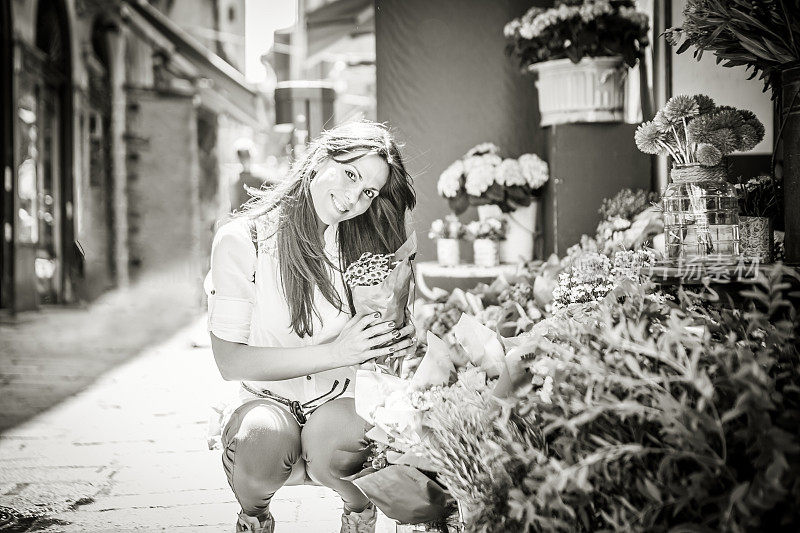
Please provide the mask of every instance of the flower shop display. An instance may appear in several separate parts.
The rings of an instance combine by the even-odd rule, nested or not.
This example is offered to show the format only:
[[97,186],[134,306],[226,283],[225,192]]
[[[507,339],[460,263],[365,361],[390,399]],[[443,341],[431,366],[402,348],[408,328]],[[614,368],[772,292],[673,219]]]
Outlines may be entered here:
[[655,245],[658,236],[663,232],[664,226],[661,211],[658,207],[659,194],[640,189],[634,190],[625,188],[613,197],[604,199],[598,212],[602,218],[596,230],[596,238],[597,247],[604,253],[609,254],[615,251],[633,249],[648,243]]
[[621,121],[624,117],[624,85],[627,67],[633,67],[643,56],[644,48],[649,44],[647,35],[649,27],[648,15],[637,11],[633,0],[560,0],[551,8],[532,7],[522,16],[507,23],[503,31],[508,42],[506,54],[518,58],[522,72],[536,72],[542,126],[574,122],[592,122]]
[[467,224],[466,231],[469,240],[473,241],[474,258],[473,261],[476,266],[487,267],[493,267],[499,265],[499,242],[505,238],[506,232],[506,224],[504,220],[497,218],[489,218],[485,220],[473,221]]
[[[748,2],[720,0],[688,0],[684,10],[684,21],[682,27],[670,28],[665,32],[669,43],[677,48],[679,54],[693,47],[693,55],[699,60],[705,51],[713,52],[717,62],[726,67],[744,66],[752,78],[758,77],[764,81],[764,90],[771,89],[773,99],[778,100],[776,148],[782,152],[784,189],[788,198],[796,198],[800,193],[800,82],[800,41],[797,37],[800,32],[800,4],[795,0]],[[800,237],[791,234],[787,244],[788,259],[794,262],[800,261]],[[787,211],[787,219],[795,228],[800,222],[800,215]]]
[[727,106],[717,106],[710,97],[703,95],[688,96],[680,94],[670,99],[652,121],[641,123],[635,134],[636,145],[644,153],[670,155],[674,165],[670,173],[671,181],[663,195],[663,201],[667,258],[672,261],[696,259],[732,260],[739,255],[739,235],[737,198],[733,185],[727,182],[723,157],[735,151],[751,150],[764,136],[764,126],[752,112]]
[[444,220],[440,219],[434,220],[431,225],[428,235],[430,239],[435,239],[437,244],[437,255],[438,263],[443,266],[455,266],[460,264],[460,241],[464,236],[466,232],[463,224],[453,215],[447,215]]
[[739,199],[739,208],[741,251],[743,256],[765,262],[770,262],[772,258],[773,239],[772,230],[772,221],[778,212],[780,195],[780,183],[770,175],[761,175],[735,185]]
[[[375,254],[365,251],[359,259],[348,266],[343,274],[344,281],[350,289],[355,312],[362,315],[379,313],[383,321],[393,321],[398,329],[404,326],[409,318],[408,307],[413,294],[412,286],[413,282],[412,261],[417,249],[416,234],[412,232],[404,244],[393,254]],[[400,373],[402,362],[398,357],[389,356],[375,360],[375,364],[396,375]]]
[[528,261],[534,257],[535,242],[541,231],[541,203],[539,194],[549,179],[549,169],[547,163],[534,153],[523,154],[516,159],[500,157],[500,148],[492,143],[483,143],[474,147],[448,167],[440,176],[437,187],[440,195],[447,199],[453,213],[461,214],[471,205],[477,207],[480,218],[501,217],[507,221],[507,237],[500,249],[502,263],[514,263]]

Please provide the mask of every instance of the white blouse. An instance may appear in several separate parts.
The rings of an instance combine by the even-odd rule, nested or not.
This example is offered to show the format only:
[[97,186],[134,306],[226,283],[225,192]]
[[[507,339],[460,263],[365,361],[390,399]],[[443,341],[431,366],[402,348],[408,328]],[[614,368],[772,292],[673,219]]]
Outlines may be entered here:
[[[213,241],[210,270],[203,284],[208,298],[208,330],[221,339],[253,346],[274,347],[296,347],[323,344],[333,341],[350,318],[349,313],[340,311],[329,302],[315,286],[314,303],[320,316],[313,315],[313,336],[300,338],[291,328],[290,313],[281,282],[275,236],[268,237],[267,218],[262,217],[256,221],[259,245],[256,253],[246,218],[236,218],[219,228]],[[246,381],[240,389],[239,398],[241,402],[256,398],[244,386],[273,393],[303,403],[327,393],[333,389],[335,380],[339,382],[335,389],[336,394],[342,392],[346,379],[351,380],[343,397],[353,397],[356,365],[280,381]],[[338,265],[337,225],[331,225],[324,231],[325,253],[334,265]],[[329,274],[346,310],[348,307],[341,274],[329,268]]]

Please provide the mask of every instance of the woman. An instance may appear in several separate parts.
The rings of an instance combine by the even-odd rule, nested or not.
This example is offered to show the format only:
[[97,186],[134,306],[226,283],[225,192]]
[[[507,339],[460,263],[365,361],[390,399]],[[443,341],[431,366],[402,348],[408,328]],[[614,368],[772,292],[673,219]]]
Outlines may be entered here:
[[272,532],[275,524],[268,507],[273,494],[291,478],[293,484],[311,480],[335,490],[343,500],[342,532],[374,532],[376,519],[374,506],[352,483],[341,479],[360,471],[366,458],[365,423],[355,412],[352,394],[356,365],[390,353],[402,356],[414,351],[413,324],[400,329],[374,315],[354,316],[350,291],[343,284],[341,272],[364,252],[392,253],[406,240],[405,215],[415,204],[415,194],[395,143],[385,127],[368,121],[344,125],[323,133],[294,165],[288,180],[272,191],[261,191],[232,220],[220,228],[215,236],[206,288],[209,298],[209,328],[214,358],[224,379],[241,381],[240,404],[225,423],[222,437],[224,466],[230,486],[242,508],[235,531]]

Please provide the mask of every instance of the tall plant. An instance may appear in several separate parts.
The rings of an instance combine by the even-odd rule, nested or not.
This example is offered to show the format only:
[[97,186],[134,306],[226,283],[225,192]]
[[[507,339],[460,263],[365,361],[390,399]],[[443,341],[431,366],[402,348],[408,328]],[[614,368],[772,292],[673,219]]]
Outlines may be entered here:
[[779,71],[782,65],[800,60],[800,0],[689,0],[683,12],[685,20],[682,26],[670,28],[665,32],[668,42],[674,46],[678,46],[677,53],[683,53],[691,47],[695,48],[693,55],[699,60],[705,51],[711,51],[716,57],[716,61],[726,67],[744,66],[751,71],[749,79],[758,78],[764,80],[764,90],[771,89],[775,97]]

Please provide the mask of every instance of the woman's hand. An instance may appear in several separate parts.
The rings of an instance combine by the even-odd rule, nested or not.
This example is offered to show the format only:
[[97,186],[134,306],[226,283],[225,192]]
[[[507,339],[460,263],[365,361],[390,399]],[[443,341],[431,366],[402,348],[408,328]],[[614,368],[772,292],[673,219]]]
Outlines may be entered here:
[[374,358],[389,356],[401,356],[413,353],[416,345],[416,338],[409,338],[416,331],[412,324],[397,330],[393,322],[379,322],[380,315],[375,313],[370,315],[355,316],[346,324],[332,345],[335,358],[345,366],[359,364]]

